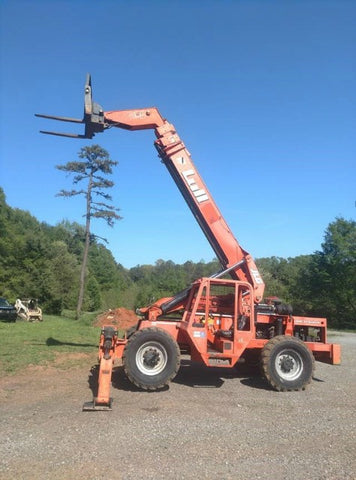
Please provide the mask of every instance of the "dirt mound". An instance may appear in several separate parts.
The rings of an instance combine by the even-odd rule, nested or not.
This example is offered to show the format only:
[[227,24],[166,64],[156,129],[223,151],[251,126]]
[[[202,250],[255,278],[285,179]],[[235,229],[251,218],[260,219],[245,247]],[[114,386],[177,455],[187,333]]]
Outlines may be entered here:
[[110,310],[98,316],[94,326],[114,325],[121,329],[127,329],[134,325],[136,325],[138,320],[136,314],[132,311],[121,307],[116,309]]

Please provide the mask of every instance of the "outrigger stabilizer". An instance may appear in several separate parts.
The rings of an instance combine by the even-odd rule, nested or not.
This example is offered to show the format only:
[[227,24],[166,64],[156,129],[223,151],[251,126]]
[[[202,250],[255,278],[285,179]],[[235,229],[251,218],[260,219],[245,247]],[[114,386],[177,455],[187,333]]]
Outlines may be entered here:
[[82,411],[107,411],[112,409],[112,397],[110,397],[110,391],[113,363],[114,360],[113,355],[113,349],[118,337],[118,332],[116,328],[112,326],[104,326],[101,331],[99,350],[100,365],[98,371],[95,371],[94,375],[98,374],[97,384],[98,388],[94,396],[92,401],[85,402],[82,407]]

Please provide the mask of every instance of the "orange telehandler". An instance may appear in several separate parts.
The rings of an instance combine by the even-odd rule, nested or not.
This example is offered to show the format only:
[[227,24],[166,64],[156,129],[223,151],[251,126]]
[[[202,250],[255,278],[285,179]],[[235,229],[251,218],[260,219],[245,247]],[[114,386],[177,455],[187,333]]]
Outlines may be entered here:
[[48,134],[89,139],[97,133],[113,127],[129,130],[153,129],[156,136],[155,146],[159,156],[171,175],[211,245],[222,267],[221,271],[207,278],[196,279],[188,288],[172,297],[160,299],[151,305],[139,309],[137,326],[129,330],[123,339],[119,337],[117,329],[112,324],[102,328],[99,347],[99,370],[97,395],[92,402],[85,404],[84,410],[103,410],[111,408],[110,390],[112,371],[115,360],[122,359],[125,373],[131,382],[143,390],[157,390],[168,384],[179,371],[181,352],[189,354],[191,359],[209,366],[233,368],[241,358],[247,362],[258,360],[264,376],[271,387],[279,391],[303,390],[311,381],[315,366],[314,359],[333,364],[340,364],[340,345],[327,343],[327,320],[323,318],[309,318],[292,315],[291,306],[282,304],[276,297],[263,300],[264,283],[252,256],[239,245],[221,214],[210,193],[196,169],[189,153],[172,124],[163,118],[157,108],[110,111],[105,111],[92,98],[91,78],[88,74],[85,87],[83,119],[37,115],[45,118],[85,124],[85,134],[79,135],[42,131]]

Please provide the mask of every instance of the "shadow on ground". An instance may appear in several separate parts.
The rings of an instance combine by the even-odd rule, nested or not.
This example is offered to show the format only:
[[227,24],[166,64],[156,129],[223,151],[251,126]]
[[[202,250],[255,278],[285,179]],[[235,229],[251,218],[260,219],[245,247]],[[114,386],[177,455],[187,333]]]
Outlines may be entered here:
[[[118,366],[113,368],[111,381],[113,386],[111,387],[119,390],[135,392],[140,391],[138,388],[129,381],[125,374],[122,366]],[[99,365],[94,365],[91,369],[88,378],[88,384],[91,391],[92,391],[93,397],[96,397],[98,392],[98,383],[99,369]],[[170,387],[167,386],[159,391],[166,390]]]
[[[261,377],[258,368],[239,364],[238,368],[229,369],[216,367],[207,367],[198,363],[183,359],[181,362],[181,367],[173,382],[174,383],[193,388],[220,388],[224,383],[226,379],[237,379],[244,385],[251,388],[267,390],[272,390],[265,380]],[[119,390],[136,392],[141,390],[129,381],[125,374],[123,366],[118,366],[113,368],[112,379],[112,387]],[[88,379],[88,383],[94,397],[97,397],[99,365],[94,365],[91,369]],[[165,391],[169,389],[168,385],[156,392]]]
[[235,368],[210,367],[188,360],[183,360],[179,371],[173,382],[194,388],[220,388],[224,383],[226,379],[240,379],[241,383],[252,388],[256,388],[270,390],[270,388],[263,378],[260,376],[259,369],[254,366],[249,366],[242,364]]
[[50,347],[53,346],[71,346],[84,348],[87,347],[97,347],[97,344],[82,343],[64,342],[54,339],[56,338],[50,337],[46,339],[46,345]]

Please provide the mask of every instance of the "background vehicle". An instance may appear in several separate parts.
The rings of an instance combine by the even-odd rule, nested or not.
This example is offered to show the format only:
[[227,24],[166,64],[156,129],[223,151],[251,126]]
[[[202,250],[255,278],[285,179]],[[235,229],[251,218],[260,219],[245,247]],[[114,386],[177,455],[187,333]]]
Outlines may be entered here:
[[17,317],[17,311],[15,307],[9,303],[6,299],[1,297],[0,300],[0,320],[3,321],[11,322],[15,322]]
[[17,311],[18,316],[22,318],[23,320],[28,321],[43,321],[42,310],[38,305],[38,300],[32,298],[30,299],[17,299],[15,303],[15,307]]
[[181,351],[189,354],[191,359],[210,367],[232,368],[242,359],[248,362],[258,359],[263,373],[270,386],[279,391],[302,390],[311,382],[315,366],[314,359],[334,364],[340,363],[340,346],[327,343],[327,322],[325,318],[310,318],[293,316],[291,307],[275,299],[263,300],[264,282],[251,255],[241,247],[229,228],[192,161],[191,157],[174,126],[164,119],[156,108],[104,112],[103,108],[92,100],[91,81],[89,75],[85,86],[84,115],[82,120],[44,115],[37,116],[85,124],[85,135],[77,135],[49,132],[44,133],[77,138],[91,138],[97,133],[113,127],[129,130],[153,129],[156,136],[155,146],[162,161],[167,168],[212,247],[222,266],[222,270],[208,278],[197,279],[190,287],[172,297],[160,299],[153,304],[140,309],[137,327],[127,333],[125,338],[118,338],[118,331],[111,325],[102,328],[99,349],[100,362],[98,384],[98,394],[91,405],[86,405],[84,409],[105,409],[111,407],[110,386],[113,364],[116,359],[122,359],[126,374],[133,384],[144,390],[157,390],[168,384],[179,370]]

